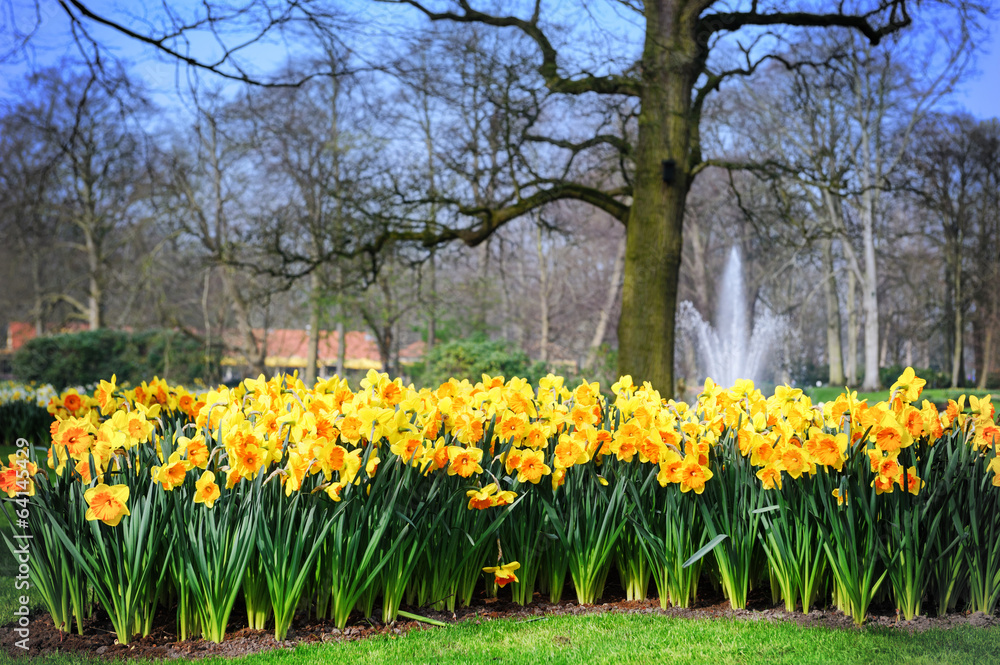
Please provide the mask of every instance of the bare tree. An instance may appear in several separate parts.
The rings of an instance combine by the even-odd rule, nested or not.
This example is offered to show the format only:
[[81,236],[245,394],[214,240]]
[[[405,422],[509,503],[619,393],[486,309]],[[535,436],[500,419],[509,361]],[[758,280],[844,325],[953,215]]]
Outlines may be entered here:
[[233,310],[239,335],[238,345],[253,373],[264,373],[267,353],[266,337],[254,335],[254,319],[276,287],[263,276],[256,275],[245,266],[259,264],[259,254],[250,241],[252,237],[251,209],[243,197],[247,179],[252,177],[245,169],[249,145],[238,133],[238,129],[246,130],[248,123],[236,113],[243,108],[237,104],[227,106],[217,97],[206,104],[198,103],[195,109],[196,120],[189,132],[181,133],[162,157],[161,176],[165,182],[160,189],[160,207],[171,216],[183,236],[196,242],[205,264],[218,274],[224,287],[224,297]]
[[[525,92],[534,90],[579,119],[593,119],[595,110],[614,108],[628,121],[619,125],[584,120],[579,137],[566,134],[564,124],[538,127],[536,122],[520,123],[513,181],[483,204],[472,197],[453,196],[453,206],[472,223],[429,233],[428,229],[396,231],[391,236],[433,244],[456,238],[473,245],[481,243],[507,222],[555,200],[578,199],[604,210],[628,226],[622,310],[618,328],[620,371],[644,377],[669,394],[673,388],[674,320],[686,198],[694,177],[711,163],[702,155],[701,116],[706,99],[732,77],[749,76],[775,55],[766,51],[774,31],[786,28],[844,29],[857,32],[873,45],[911,23],[912,4],[906,0],[862,0],[838,3],[835,9],[824,10],[804,0],[791,7],[782,2],[731,3],[720,0],[651,0],[641,4],[625,0],[607,4],[601,11],[623,11],[637,27],[623,43],[625,50],[606,59],[597,53],[583,55],[560,35],[558,14],[550,18],[540,2],[508,4],[500,14],[475,7],[470,0],[431,3],[414,0],[394,0],[436,21],[491,27],[506,36],[520,35],[525,41],[516,55],[531,53],[535,68]],[[343,16],[324,3],[260,2],[229,11],[205,2],[200,16],[184,19],[169,11],[164,26],[152,30],[96,11],[80,0],[60,3],[84,45],[92,51],[96,46],[88,27],[101,24],[194,66],[237,80],[255,83],[300,83],[256,77],[241,57],[251,45],[281,30],[297,29],[323,35],[346,34]],[[233,23],[252,36],[230,44],[220,35],[222,57],[210,59],[190,55],[183,48],[195,31]],[[595,151],[622,165],[617,175],[601,180],[581,178],[572,165]],[[564,150],[562,168],[540,170],[529,148],[540,144]],[[750,38],[738,60],[711,57],[740,34]]]
[[141,93],[122,70],[117,70],[115,77],[99,79],[88,73],[66,68],[44,70],[29,78],[36,94],[11,111],[19,120],[21,129],[48,145],[51,162],[45,168],[57,184],[49,188],[48,196],[57,198],[60,221],[75,230],[65,238],[85,260],[86,296],[82,301],[66,290],[58,297],[72,306],[92,330],[104,327],[108,287],[117,275],[114,266],[116,254],[129,240],[137,225],[136,205],[149,193],[143,181],[145,144],[135,116],[147,109]]
[[980,179],[977,206],[978,231],[975,249],[976,262],[979,267],[973,274],[973,291],[976,297],[977,313],[973,320],[973,325],[977,366],[977,387],[982,390],[988,387],[987,383],[996,376],[993,372],[1000,367],[999,355],[1000,339],[997,332],[1000,327],[1000,289],[995,288],[1000,281],[1000,118],[979,122],[974,131],[976,143],[979,147],[978,158],[983,166]]
[[[946,288],[947,336],[950,349],[950,374],[952,387],[961,387],[965,379],[965,340],[970,310],[981,310],[988,321],[996,300],[988,295],[995,290],[992,286],[984,291],[974,288],[976,283],[991,283],[997,262],[989,250],[981,252],[979,247],[996,249],[996,175],[998,168],[997,137],[994,124],[979,124],[967,115],[935,117],[922,132],[914,167],[920,177],[915,186],[924,207],[938,222]],[[987,359],[992,355],[993,334],[991,325],[983,326],[984,340],[978,351]],[[980,361],[980,376],[988,373],[989,367]]]
[[357,299],[355,306],[375,338],[383,371],[397,374],[400,370],[399,361],[399,352],[402,334],[399,328],[402,321],[419,303],[417,296],[420,286],[416,276],[416,270],[395,247],[390,247],[386,253],[388,259],[373,281]]
[[357,262],[338,255],[338,248],[344,245],[357,226],[351,202],[358,194],[361,182],[371,170],[372,151],[368,146],[379,144],[370,128],[372,113],[351,94],[358,82],[347,77],[328,77],[310,81],[296,88],[269,88],[250,96],[254,130],[252,150],[258,154],[270,188],[285,195],[275,205],[274,224],[261,234],[264,253],[272,243],[279,248],[277,260],[289,259],[289,237],[301,238],[301,245],[294,251],[308,259],[300,264],[285,265],[287,275],[308,281],[308,345],[305,381],[310,384],[316,379],[319,343],[323,326],[333,320],[337,324],[339,348],[343,349],[346,299],[342,295],[352,282],[357,280]]
[[[666,392],[672,392],[674,322],[684,203],[694,176],[709,164],[702,156],[701,115],[706,98],[732,76],[750,76],[760,64],[774,56],[750,47],[744,50],[745,63],[732,67],[710,62],[710,53],[726,34],[762,26],[841,27],[857,31],[875,45],[883,36],[911,23],[906,2],[881,2],[853,13],[842,4],[837,12],[784,11],[754,3],[744,11],[719,10],[720,2],[646,2],[643,7],[623,2],[646,23],[640,57],[623,69],[600,75],[585,64],[559,53],[552,24],[545,23],[540,2],[524,13],[495,14],[474,8],[470,2],[458,0],[441,9],[415,0],[401,0],[434,20],[486,25],[511,33],[521,32],[537,50],[536,73],[541,80],[548,104],[572,106],[589,97],[610,97],[619,108],[627,108],[631,100],[639,101],[633,146],[628,133],[612,133],[600,122],[594,133],[580,140],[530,119],[522,134],[528,141],[562,148],[566,154],[561,178],[529,166],[505,193],[486,207],[459,203],[459,211],[479,219],[479,223],[459,236],[471,245],[482,240],[507,221],[554,200],[576,198],[602,208],[628,226],[622,313],[619,323],[620,371],[646,377]],[[618,151],[624,166],[616,178],[603,182],[574,179],[570,163],[593,150],[610,149]]]
[[[8,317],[28,316],[38,336],[44,334],[46,324],[64,295],[72,295],[72,281],[58,277],[44,267],[51,265],[71,265],[73,257],[63,245],[70,240],[59,223],[59,204],[54,193],[59,187],[57,171],[59,149],[41,137],[27,118],[21,117],[15,108],[0,117],[0,230],[6,241],[0,249],[6,257],[0,262],[4,267],[4,311]],[[17,305],[26,301],[31,304],[23,309]]]
[[[942,50],[938,41],[931,46],[907,44],[875,52],[864,40],[830,41],[810,47],[820,67],[794,68],[790,73],[790,85],[778,89],[785,99],[774,100],[773,95],[757,105],[759,112],[770,116],[770,126],[758,145],[765,148],[768,159],[756,167],[764,175],[794,181],[797,195],[809,201],[815,220],[811,234],[822,243],[836,239],[852,276],[848,281],[848,304],[853,304],[853,281],[860,287],[864,327],[864,389],[878,389],[878,372],[886,338],[880,319],[877,238],[886,236],[892,187],[900,188],[905,180],[906,158],[911,155],[916,129],[942,96],[950,90],[967,63],[967,33],[959,31]],[[827,329],[831,359],[837,355],[833,325]],[[834,321],[832,290],[827,292],[828,323]],[[849,347],[855,339],[852,310],[848,312]],[[854,356],[848,351],[848,376],[852,379]],[[826,263],[832,280],[832,251]]]
[[[285,37],[326,49],[332,44],[364,53],[362,68],[383,69],[385,52],[400,52],[404,40],[387,30],[376,45],[360,42],[354,29],[365,17],[404,21],[411,36],[415,18],[429,19],[431,27],[420,35],[432,57],[390,68],[394,78],[426,88],[433,103],[425,146],[394,149],[396,205],[386,205],[383,197],[352,212],[366,224],[334,248],[312,251],[301,233],[265,236],[270,258],[240,255],[249,210],[233,212],[235,194],[210,195],[212,177],[203,177],[185,208],[191,230],[212,260],[238,310],[248,355],[261,358],[260,348],[251,349],[252,297],[240,307],[235,275],[318,279],[339,256],[362,259],[377,269],[383,251],[405,241],[431,251],[454,239],[480,248],[482,275],[491,274],[494,255],[506,255],[488,242],[515,220],[537,212],[549,216],[554,205],[574,200],[603,211],[626,227],[621,315],[617,332],[621,372],[648,379],[667,394],[673,390],[674,322],[688,200],[696,177],[711,167],[731,165],[731,156],[704,136],[709,102],[734,79],[749,79],[773,63],[795,70],[815,53],[789,51],[784,44],[804,34],[854,35],[869,48],[940,7],[950,7],[965,20],[984,8],[972,2],[914,2],[910,0],[850,0],[833,5],[812,0],[583,0],[572,6],[525,0],[501,3],[484,0],[392,0],[351,5],[326,1],[257,0],[237,8],[209,1],[180,12],[166,5],[148,21],[97,8],[85,0],[58,3],[99,79],[108,75],[109,53],[95,37],[95,26],[115,31],[204,72],[264,88],[299,87],[358,67],[329,59],[271,75],[254,66],[255,49]],[[854,182],[828,167],[819,181],[799,183],[817,202],[812,215],[829,223],[817,238],[831,243],[826,296],[830,332],[833,328],[834,275],[843,260],[849,267],[849,302],[860,285],[865,332],[866,383],[878,382],[879,345],[877,236],[886,201],[883,193],[899,165],[899,148],[912,140],[906,122],[886,128],[878,123],[888,98],[876,79],[866,78],[881,62],[878,51],[858,49],[861,76],[841,62],[845,81],[856,81],[849,104],[838,109],[868,123],[850,135],[859,155],[837,165],[850,167]],[[292,228],[311,214],[292,215],[292,206],[267,205],[266,229]],[[217,244],[215,231],[200,233],[197,209],[216,220],[220,200],[230,232]],[[197,139],[210,170],[211,126],[205,120]],[[424,164],[426,156],[430,174],[406,174],[406,162]],[[215,40],[211,57],[197,47],[205,35]],[[172,183],[178,185],[202,164],[192,162]],[[848,305],[848,346],[858,315]],[[831,359],[835,336],[827,334]],[[704,254],[693,263],[708,266]]]

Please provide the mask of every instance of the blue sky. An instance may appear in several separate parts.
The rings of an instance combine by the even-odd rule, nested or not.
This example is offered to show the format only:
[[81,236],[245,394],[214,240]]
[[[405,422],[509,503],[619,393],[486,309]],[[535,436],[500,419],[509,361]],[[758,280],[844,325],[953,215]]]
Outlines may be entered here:
[[963,104],[970,113],[979,118],[986,118],[1000,116],[1000,20],[994,20],[991,27],[991,38],[977,59],[977,74],[965,81],[955,100]]
[[[32,66],[46,66],[56,64],[64,57],[74,58],[79,55],[70,35],[67,18],[54,0],[39,0],[40,27],[26,55],[18,61],[0,62],[0,96],[9,99],[17,96],[24,77]],[[966,76],[953,98],[953,103],[964,108],[978,118],[1000,116],[1000,17],[989,23],[990,34],[977,56],[974,71]],[[175,104],[176,86],[186,87],[183,71],[150,48],[127,39],[109,30],[98,27],[93,29],[93,35],[115,51],[117,55],[133,63],[133,72],[143,77],[150,85],[157,102],[169,106]],[[270,70],[284,58],[284,50],[279,54],[261,49],[255,56],[262,73]],[[24,0],[14,10],[19,27],[24,28],[34,22],[34,3]],[[143,12],[139,3],[124,5],[106,0],[94,0],[90,4],[95,10],[113,14],[121,11],[120,7],[127,6],[137,13]],[[0,10],[0,53],[8,48],[11,18]],[[202,83],[210,83],[211,75],[202,75]]]

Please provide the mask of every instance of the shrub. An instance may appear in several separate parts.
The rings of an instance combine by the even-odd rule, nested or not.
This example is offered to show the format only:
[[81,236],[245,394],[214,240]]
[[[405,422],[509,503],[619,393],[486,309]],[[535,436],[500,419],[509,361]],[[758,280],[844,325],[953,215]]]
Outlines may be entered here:
[[14,446],[18,438],[25,438],[34,445],[49,445],[49,428],[52,418],[46,408],[50,399],[59,395],[51,385],[36,386],[3,381],[0,385],[0,446]]
[[134,333],[104,329],[100,330],[36,338],[29,341],[13,357],[13,370],[18,380],[52,384],[58,388],[91,384],[115,374],[120,383],[136,384],[154,375],[167,376],[174,382],[187,383],[204,376],[219,362],[217,357],[206,358],[204,347],[199,343],[175,331],[159,330]]
[[427,356],[425,361],[414,366],[414,374],[417,382],[430,387],[436,387],[450,378],[465,379],[475,382],[481,378],[482,374],[523,377],[533,382],[547,373],[542,363],[533,363],[525,352],[505,341],[488,339],[480,335],[467,339],[454,340],[436,345]]

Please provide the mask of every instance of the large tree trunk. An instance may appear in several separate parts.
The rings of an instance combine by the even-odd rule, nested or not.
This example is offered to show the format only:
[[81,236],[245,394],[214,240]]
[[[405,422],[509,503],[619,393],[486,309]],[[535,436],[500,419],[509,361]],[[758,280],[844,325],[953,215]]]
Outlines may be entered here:
[[[678,20],[685,3],[663,1],[646,3],[646,34],[641,66],[643,85],[638,131],[632,204],[628,220],[621,316],[619,322],[619,373],[631,375],[637,383],[647,380],[666,397],[674,394],[673,366],[675,339],[675,319],[685,203],[691,180],[690,165],[692,130],[696,131],[697,117],[692,105],[692,91],[697,74],[698,43],[695,35],[684,31],[695,29],[692,22]],[[664,182],[665,162],[673,162],[673,182]]]
[[841,339],[841,322],[839,301],[837,296],[832,247],[832,240],[828,238],[822,241],[823,264],[825,273],[824,278],[824,288],[826,311],[827,353],[829,364],[829,384],[833,386],[843,386],[845,380],[843,366]]

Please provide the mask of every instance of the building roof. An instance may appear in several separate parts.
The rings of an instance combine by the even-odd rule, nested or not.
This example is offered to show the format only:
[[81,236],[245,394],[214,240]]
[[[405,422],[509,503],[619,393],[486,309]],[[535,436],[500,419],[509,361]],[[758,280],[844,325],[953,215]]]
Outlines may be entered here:
[[[308,350],[308,331],[297,329],[271,329],[266,332],[266,367],[305,368],[307,364]],[[382,369],[378,347],[371,333],[359,331],[349,331],[344,335],[346,344],[345,368],[353,370]],[[340,344],[338,331],[321,331],[318,350],[318,367],[331,367],[336,365]],[[15,351],[36,336],[35,326],[29,322],[15,321],[8,323],[6,345],[7,351]],[[222,365],[239,366],[247,364],[247,360],[239,350],[242,345],[238,334],[230,330],[223,336],[230,351],[222,358]],[[400,350],[401,361],[406,364],[417,361],[425,354],[424,342],[414,342]],[[85,324],[74,321],[57,332],[79,332],[88,328]],[[256,340],[265,339],[265,330],[259,328],[252,330]]]
[[[306,368],[308,353],[308,331],[297,329],[270,329],[266,335],[266,352],[265,365],[269,367],[296,368]],[[348,331],[345,335],[345,368],[355,370],[382,369],[378,348],[372,335],[361,331]],[[317,365],[321,367],[331,367],[336,365],[339,351],[339,336],[336,331],[320,331]],[[222,365],[246,365],[245,356],[233,354],[222,358]],[[265,339],[264,329],[254,329],[254,335],[258,340]],[[227,339],[231,346],[236,347],[237,336],[230,334]]]
[[[19,350],[28,341],[37,337],[35,325],[33,323],[22,321],[10,321],[7,325],[7,330],[6,349],[13,352]],[[72,333],[85,331],[90,328],[86,323],[78,321],[72,321],[58,328],[49,327],[47,331],[50,334]]]

